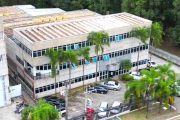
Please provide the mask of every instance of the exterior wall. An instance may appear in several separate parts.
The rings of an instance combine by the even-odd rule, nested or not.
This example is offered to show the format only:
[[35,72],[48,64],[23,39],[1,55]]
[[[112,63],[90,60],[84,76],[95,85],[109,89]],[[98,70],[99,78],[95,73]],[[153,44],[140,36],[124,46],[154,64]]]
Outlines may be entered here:
[[3,83],[5,90],[4,88],[5,92],[4,91],[5,95],[4,93],[5,101],[5,105],[10,105],[11,103],[11,101],[9,91],[9,83],[8,68],[6,54],[6,45],[4,39],[3,41],[4,36],[3,27],[3,18],[4,17],[0,16],[0,34],[1,32],[0,37],[0,77],[4,79],[4,85]]

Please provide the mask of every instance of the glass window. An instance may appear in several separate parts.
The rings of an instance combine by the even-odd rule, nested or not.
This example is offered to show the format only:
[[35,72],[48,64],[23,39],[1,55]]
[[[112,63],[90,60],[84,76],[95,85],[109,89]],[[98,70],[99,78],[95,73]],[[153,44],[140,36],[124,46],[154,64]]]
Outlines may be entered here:
[[135,67],[135,63],[134,61],[132,66]]
[[79,65],[82,65],[82,63],[80,59],[79,61]]
[[82,46],[81,42],[78,43],[79,47],[83,47]]
[[65,52],[66,49],[66,45],[63,45],[63,49]]
[[58,88],[58,83],[56,83],[56,88]]
[[123,55],[127,54],[126,53],[126,50],[123,50]]
[[99,55],[98,57],[98,61],[102,60],[102,55]]
[[90,42],[90,46],[94,45],[94,43],[92,42]]
[[54,50],[57,50],[57,47],[54,47]]
[[116,53],[112,52],[111,56],[112,58],[116,55],[113,55]]
[[43,86],[43,91],[47,91],[47,90],[46,86]]
[[112,58],[112,54],[110,53],[109,52],[109,57]]
[[36,51],[38,52],[38,56],[42,56],[41,50]]
[[45,55],[46,51],[45,49],[42,49],[42,55]]
[[51,89],[54,89],[54,84],[51,84]]
[[131,49],[130,48],[127,50],[129,55],[131,53]]
[[137,46],[137,51],[139,51],[139,46]]
[[39,89],[40,92],[43,92],[43,90],[41,86]]
[[62,82],[59,82],[59,87],[62,87],[63,86]]
[[63,63],[63,69],[66,69],[67,67],[67,63]]
[[47,89],[50,90],[50,85],[47,85]]
[[149,47],[147,43],[146,48],[147,50]]
[[131,53],[133,53],[134,52],[132,47],[131,49]]
[[143,48],[143,46],[140,46],[140,52]]
[[39,70],[39,66],[36,66],[36,70]]
[[70,47],[71,49],[75,49],[74,46],[74,44],[71,44]]
[[135,46],[134,48],[134,52],[138,51],[137,50]]
[[62,46],[58,46],[58,49],[62,49]]
[[115,57],[119,56],[119,51],[116,51],[115,53]]
[[110,42],[114,41],[113,40],[113,36],[110,36],[109,39]]
[[40,69],[41,70],[43,70],[43,66],[41,64]]
[[44,65],[44,70],[45,70],[49,69],[47,68],[47,64]]
[[127,37],[127,33],[124,33],[124,39],[128,38]]
[[35,88],[35,92],[36,94],[39,93],[39,89],[37,88]]
[[123,53],[123,52],[121,49],[120,53],[120,57]]
[[86,46],[90,46],[90,44],[87,40],[86,42]]
[[33,51],[33,57],[37,57],[37,52],[35,51]]
[[143,50],[145,50],[145,45],[143,45]]
[[82,42],[82,47],[85,47],[86,45],[85,41]]
[[49,63],[48,66],[48,70],[51,69],[51,65]]

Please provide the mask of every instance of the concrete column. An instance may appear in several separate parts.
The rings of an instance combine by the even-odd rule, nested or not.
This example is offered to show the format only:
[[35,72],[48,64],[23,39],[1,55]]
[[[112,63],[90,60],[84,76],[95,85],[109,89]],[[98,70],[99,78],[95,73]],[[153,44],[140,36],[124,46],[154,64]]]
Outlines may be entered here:
[[35,75],[36,77],[36,67],[33,67],[32,72],[34,77]]

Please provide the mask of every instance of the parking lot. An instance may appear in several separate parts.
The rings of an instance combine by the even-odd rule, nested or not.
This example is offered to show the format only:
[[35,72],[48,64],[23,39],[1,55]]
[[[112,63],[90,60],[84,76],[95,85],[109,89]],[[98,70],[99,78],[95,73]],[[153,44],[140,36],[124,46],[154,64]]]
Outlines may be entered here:
[[[108,90],[108,93],[106,94],[92,93],[87,95],[88,97],[93,98],[93,103],[91,107],[93,107],[95,110],[98,109],[99,106],[102,101],[108,102],[110,108],[113,102],[114,101],[119,101],[123,102],[124,98],[124,92],[126,91],[125,84],[123,81],[119,80],[118,79],[118,76],[116,76],[112,79],[116,80],[120,81],[119,82],[121,85],[121,90],[118,91]],[[70,111],[69,116],[69,117],[76,116],[79,114],[80,114],[84,111],[85,107],[85,95],[82,93],[78,94],[75,99],[76,99],[76,102],[70,103],[69,106]],[[153,55],[151,60],[157,63],[158,65],[167,64],[167,61],[161,59],[155,56],[154,57]],[[171,69],[172,69],[178,73],[179,73],[180,67],[176,66],[177,65],[172,65]],[[180,99],[178,98],[177,98],[178,100]]]

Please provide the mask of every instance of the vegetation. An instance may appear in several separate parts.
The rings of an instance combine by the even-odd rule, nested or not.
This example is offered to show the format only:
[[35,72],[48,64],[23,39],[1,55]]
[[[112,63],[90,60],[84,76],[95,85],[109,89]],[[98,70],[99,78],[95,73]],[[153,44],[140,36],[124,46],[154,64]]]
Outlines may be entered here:
[[90,32],[87,38],[87,41],[90,42],[94,43],[95,45],[94,49],[95,47],[96,60],[96,76],[95,74],[96,80],[96,84],[97,82],[97,73],[98,61],[98,57],[99,53],[98,55],[99,52],[103,53],[104,51],[104,46],[110,46],[109,42],[106,41],[107,38],[108,40],[108,34],[104,31],[100,31],[96,32],[92,31],[93,32]]
[[[58,51],[54,50],[53,48],[49,48],[45,54],[45,55],[49,57],[51,66],[51,77],[54,78],[55,78],[55,86],[56,84],[56,68],[58,64],[59,60],[58,59]],[[55,90],[55,95],[56,93],[56,88]]]
[[[159,98],[160,102],[159,110],[159,114],[162,106],[163,101],[164,102],[166,107],[169,102],[169,100],[173,100],[175,95],[176,97],[177,95],[177,87],[175,84],[176,81],[179,82],[179,80],[176,80],[177,74],[172,70],[170,68],[172,64],[170,63],[168,64],[160,65],[156,68],[158,69],[152,68],[150,68],[150,71],[146,70],[142,70],[141,73],[143,77],[139,80],[127,82],[126,85],[127,89],[124,95],[125,102],[126,100],[132,99],[136,102],[140,102],[138,105],[139,108],[141,106],[141,102],[140,101],[146,100],[148,99]],[[146,118],[148,114],[149,105],[149,102],[147,102],[147,107]]]
[[44,100],[39,100],[37,106],[38,107],[31,106],[25,107],[22,112],[21,116],[21,120],[50,120],[55,119],[60,117],[59,114],[59,112],[54,108],[55,107],[51,105]]
[[[138,51],[137,64],[138,62],[139,61],[139,57],[140,45],[142,41],[143,44],[148,44],[146,42],[150,36],[150,28],[145,26],[143,27],[139,27],[141,26],[133,28],[130,32],[130,36],[133,37],[137,38],[141,41],[141,42],[140,42],[139,43]],[[138,65],[139,65],[138,63],[137,65],[136,71],[138,71]]]
[[121,77],[123,80],[128,81],[135,79],[130,75],[128,74],[123,74]]
[[72,50],[66,50],[64,53],[64,57],[66,62],[68,62],[69,66],[69,89],[71,89],[71,69],[75,67],[75,64],[77,66],[79,62],[78,60],[78,56],[76,52]]
[[121,67],[127,71],[131,70],[132,66],[132,64],[130,60],[128,59],[126,59],[122,61],[120,65],[120,67]]
[[83,83],[83,91],[84,89],[84,82],[85,78],[84,73],[84,64],[87,63],[85,62],[90,63],[90,57],[89,56],[90,52],[89,54],[90,48],[86,47],[82,48],[79,48],[77,51],[78,56],[83,57],[83,81],[82,79]]

